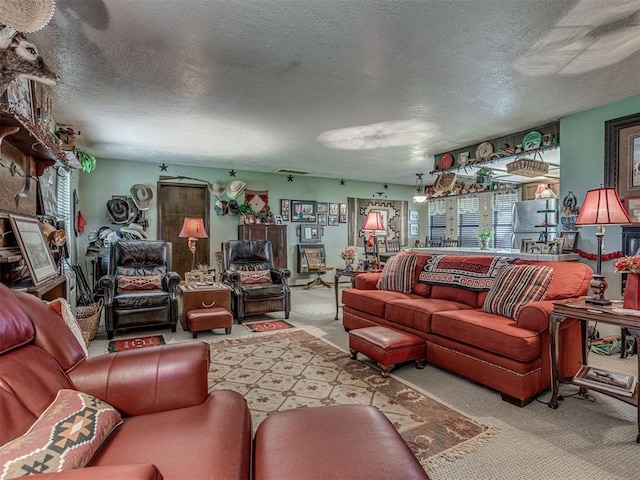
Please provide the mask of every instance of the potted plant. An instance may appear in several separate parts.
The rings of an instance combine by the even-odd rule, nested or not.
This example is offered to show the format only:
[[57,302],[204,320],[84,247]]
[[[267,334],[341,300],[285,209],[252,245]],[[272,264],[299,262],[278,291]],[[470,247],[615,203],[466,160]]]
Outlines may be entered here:
[[478,236],[480,248],[481,250],[485,250],[489,249],[489,243],[493,233],[492,230],[489,230],[479,229],[477,236]]
[[479,185],[490,185],[492,180],[492,176],[496,174],[492,170],[485,166],[483,166],[476,174],[476,183]]

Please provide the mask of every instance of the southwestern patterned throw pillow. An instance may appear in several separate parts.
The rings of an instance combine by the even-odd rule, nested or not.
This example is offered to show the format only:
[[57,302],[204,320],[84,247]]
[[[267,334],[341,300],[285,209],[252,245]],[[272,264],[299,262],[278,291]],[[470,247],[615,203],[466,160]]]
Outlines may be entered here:
[[140,276],[131,276],[117,275],[117,289],[119,293],[128,291],[153,290],[162,289],[162,275]]
[[271,278],[271,274],[270,270],[246,271],[240,271],[239,269],[238,273],[240,276],[240,280],[242,285],[260,284],[269,284],[273,283]]
[[88,394],[68,389],[61,389],[51,404],[25,434],[0,447],[0,480],[26,476],[34,474],[60,472],[84,467],[92,458],[103,442],[122,421],[120,414],[108,404]]
[[492,288],[488,293],[482,308],[483,312],[492,313],[516,320],[521,307],[530,302],[544,300],[549,286],[554,276],[554,269],[548,266],[532,265],[505,265],[499,270]]
[[473,257],[442,255],[434,255],[424,263],[417,282],[432,285],[454,286],[474,291],[489,291],[493,284],[499,268],[503,265],[513,263],[516,258],[496,256]]
[[395,291],[405,293],[410,293],[413,287],[415,266],[417,257],[414,253],[409,255],[396,255],[389,258],[386,262],[377,284],[377,289],[384,290]]

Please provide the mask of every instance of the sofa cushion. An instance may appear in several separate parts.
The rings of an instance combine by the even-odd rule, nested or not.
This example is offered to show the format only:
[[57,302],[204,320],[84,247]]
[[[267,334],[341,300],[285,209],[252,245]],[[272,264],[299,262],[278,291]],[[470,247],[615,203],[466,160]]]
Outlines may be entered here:
[[412,254],[408,255],[397,255],[390,258],[385,264],[381,275],[376,288],[382,290],[388,290],[405,293],[411,293],[413,286],[416,261],[416,255]]
[[421,272],[425,264],[432,254],[417,253],[416,256],[416,262],[414,280],[414,284],[413,288],[412,293],[426,297],[430,294],[431,285],[424,283],[420,283],[418,280]]
[[584,263],[578,262],[544,262],[523,260],[519,259],[514,264],[522,264],[543,265],[553,268],[554,272],[554,276],[547,293],[545,300],[555,300],[569,298],[576,298],[585,295],[588,291],[593,272],[590,266]]
[[239,270],[238,273],[240,277],[240,281],[242,285],[264,284],[268,284],[273,283],[270,270],[243,271]]
[[0,463],[3,467],[0,476],[1,480],[32,474],[58,472],[81,468],[88,464],[103,442],[122,421],[120,414],[108,404],[88,394],[68,389],[61,389],[54,400],[25,434],[4,445],[0,450]]
[[433,313],[442,311],[466,309],[472,308],[471,306],[461,303],[442,299],[407,298],[399,299],[389,300],[386,305],[384,316],[387,320],[426,332],[431,332],[431,318]]
[[158,290],[162,289],[162,275],[134,276],[118,275],[117,278],[117,292],[121,292],[147,290]]
[[342,303],[351,307],[383,318],[385,314],[385,306],[388,301],[393,300],[415,298],[420,298],[409,294],[387,290],[370,290],[344,289],[342,292]]
[[484,312],[478,309],[433,313],[431,321],[431,330],[434,334],[490,352],[513,359],[520,362],[530,362],[540,357],[541,343],[539,333],[517,327],[513,319]]
[[527,303],[544,299],[554,274],[553,268],[537,265],[506,265],[500,268],[494,285],[488,293],[482,308],[484,312],[490,313],[516,319],[521,308]]
[[49,305],[64,321],[71,331],[81,347],[85,355],[85,358],[88,357],[88,350],[82,335],[82,331],[78,322],[71,309],[71,307],[68,302],[63,298],[61,297],[49,302]]
[[433,285],[440,285],[461,287],[473,291],[488,291],[492,285],[499,269],[502,265],[512,263],[515,259],[511,257],[491,256],[466,256],[434,255],[425,262],[417,282]]

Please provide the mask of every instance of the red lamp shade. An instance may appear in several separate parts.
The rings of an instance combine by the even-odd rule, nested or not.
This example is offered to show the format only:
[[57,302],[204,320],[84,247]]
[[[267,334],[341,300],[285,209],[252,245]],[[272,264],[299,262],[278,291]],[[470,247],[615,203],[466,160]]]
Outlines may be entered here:
[[381,213],[376,211],[369,211],[367,214],[364,225],[362,226],[362,230],[385,230],[385,227],[382,221]]
[[577,219],[574,225],[596,225],[619,224],[626,224],[631,223],[629,216],[622,205],[618,195],[614,188],[600,188],[588,191]]
[[184,238],[209,238],[205,230],[203,218],[197,218],[185,217],[182,228],[179,234],[179,237]]

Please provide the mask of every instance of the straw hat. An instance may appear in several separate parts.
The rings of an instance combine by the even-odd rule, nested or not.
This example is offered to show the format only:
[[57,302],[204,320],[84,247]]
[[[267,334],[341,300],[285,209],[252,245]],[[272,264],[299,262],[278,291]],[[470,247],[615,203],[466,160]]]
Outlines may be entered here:
[[210,194],[215,196],[217,197],[223,195],[225,191],[225,186],[219,182],[215,182],[212,184],[208,184],[208,189]]
[[235,199],[246,187],[246,183],[241,181],[231,181],[227,186],[225,191],[227,196],[231,199]]
[[0,2],[0,22],[15,29],[20,32],[34,32],[41,29],[49,23],[55,11],[55,0],[16,0],[14,1],[4,1]]
[[143,184],[136,184],[131,187],[130,192],[134,203],[139,210],[148,210],[150,206],[151,201],[153,198],[153,193],[152,189],[148,186]]

